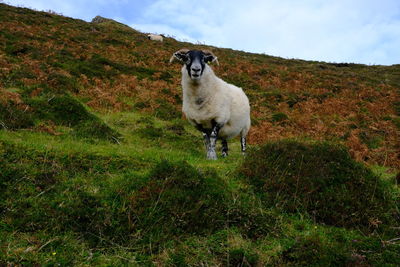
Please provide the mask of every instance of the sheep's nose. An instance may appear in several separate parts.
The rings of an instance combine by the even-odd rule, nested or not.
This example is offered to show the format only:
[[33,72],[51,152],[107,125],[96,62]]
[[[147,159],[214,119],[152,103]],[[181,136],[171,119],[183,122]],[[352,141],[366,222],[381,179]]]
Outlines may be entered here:
[[195,72],[200,72],[201,68],[197,67],[192,67],[192,71]]

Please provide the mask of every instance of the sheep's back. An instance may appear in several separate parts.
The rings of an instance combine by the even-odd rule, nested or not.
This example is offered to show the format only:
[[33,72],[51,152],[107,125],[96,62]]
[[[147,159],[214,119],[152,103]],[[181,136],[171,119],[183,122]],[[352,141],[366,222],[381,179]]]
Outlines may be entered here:
[[220,132],[220,136],[228,139],[236,136],[240,134],[246,135],[250,127],[250,108],[249,101],[247,97],[241,88],[235,86],[230,84],[225,88],[229,88],[229,94],[231,98],[230,111],[230,117],[223,127]]

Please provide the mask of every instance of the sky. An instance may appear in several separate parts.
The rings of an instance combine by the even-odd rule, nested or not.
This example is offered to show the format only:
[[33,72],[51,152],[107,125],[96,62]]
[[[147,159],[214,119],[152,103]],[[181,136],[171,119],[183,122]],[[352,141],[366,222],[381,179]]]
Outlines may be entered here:
[[233,0],[193,0],[189,1],[181,0],[27,0],[0,0],[2,2],[16,6],[28,7],[38,10],[51,10],[66,16],[90,21],[97,15],[113,19],[146,33],[158,33],[173,37],[178,40],[205,44],[220,47],[287,58],[333,62],[361,63],[371,65],[385,65],[400,64],[400,0]]

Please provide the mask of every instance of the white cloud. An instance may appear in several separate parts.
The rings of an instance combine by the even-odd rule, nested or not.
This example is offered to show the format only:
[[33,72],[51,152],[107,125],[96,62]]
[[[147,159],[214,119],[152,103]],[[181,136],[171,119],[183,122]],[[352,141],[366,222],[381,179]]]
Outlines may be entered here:
[[[212,1],[208,0],[191,4],[182,0],[158,0],[142,16],[143,20],[152,21],[153,31],[157,31],[157,27],[166,29],[165,25],[179,33],[212,45],[268,54],[291,58],[298,58],[339,62],[353,62],[371,64],[389,64],[400,63],[400,45],[400,2],[396,1],[318,1],[314,0],[302,1],[259,1],[253,0],[241,1],[235,0],[229,1]],[[140,21],[135,25],[140,28]]]

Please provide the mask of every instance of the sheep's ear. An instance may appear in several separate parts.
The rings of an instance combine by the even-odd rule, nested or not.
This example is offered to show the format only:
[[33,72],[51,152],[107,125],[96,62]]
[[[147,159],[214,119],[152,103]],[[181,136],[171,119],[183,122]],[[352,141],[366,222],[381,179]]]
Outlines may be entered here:
[[207,63],[211,63],[215,62],[218,66],[219,65],[218,58],[211,52],[207,50],[203,50],[204,56],[204,61]]
[[178,51],[173,54],[170,59],[170,63],[171,63],[176,59],[181,62],[184,63],[188,60],[187,52],[188,54],[189,50],[187,49],[182,49]]

